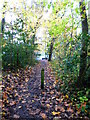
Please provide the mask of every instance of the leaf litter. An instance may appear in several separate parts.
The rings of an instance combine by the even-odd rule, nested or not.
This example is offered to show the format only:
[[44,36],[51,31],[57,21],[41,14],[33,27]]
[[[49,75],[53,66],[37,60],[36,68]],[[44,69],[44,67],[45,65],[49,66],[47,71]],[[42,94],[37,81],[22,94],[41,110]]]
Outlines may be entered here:
[[[3,86],[2,84],[3,92],[3,101],[2,110],[3,114],[2,117],[5,118],[20,118],[26,117],[31,118],[33,117],[37,119],[38,118],[42,118],[45,120],[53,119],[53,120],[58,117],[59,118],[78,118],[78,117],[80,113],[76,111],[76,112],[74,111],[73,106],[73,105],[69,99],[69,96],[67,95],[62,94],[61,92],[56,89],[56,86],[58,82],[53,74],[53,72],[50,63],[46,62],[48,61],[42,60],[44,61],[41,61],[36,65],[34,67],[26,68],[25,70],[23,69],[18,70],[17,72],[13,73],[11,71],[7,72],[7,75],[3,75]],[[40,72],[43,67],[45,70],[45,83],[44,90],[41,90],[41,77],[40,79],[41,72]]]

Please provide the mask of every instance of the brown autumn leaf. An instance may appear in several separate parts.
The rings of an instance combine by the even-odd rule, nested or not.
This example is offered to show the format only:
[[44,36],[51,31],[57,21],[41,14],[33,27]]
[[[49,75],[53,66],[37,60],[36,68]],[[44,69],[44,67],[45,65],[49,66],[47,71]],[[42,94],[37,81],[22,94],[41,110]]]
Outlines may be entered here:
[[42,94],[44,94],[46,93],[42,91]]
[[2,85],[2,81],[0,81],[0,85]]
[[29,78],[25,78],[25,81],[28,82],[29,80]]
[[28,70],[28,66],[26,66],[26,72]]
[[53,92],[52,90],[50,93],[51,95],[55,93]]
[[64,105],[67,107],[71,105],[66,102],[64,102]]
[[59,103],[62,103],[63,99],[62,97],[60,100],[59,98]]
[[73,113],[74,112],[72,108],[71,110],[70,106],[68,109],[67,107],[67,111]]
[[3,94],[3,99],[7,100],[5,99],[7,99],[7,95],[5,91]]
[[46,81],[49,82],[49,80]]
[[2,100],[0,98],[0,108],[2,105]]
[[62,106],[60,109],[61,112],[65,112],[65,110]]
[[56,83],[58,83],[58,80],[56,80]]
[[16,101],[13,101],[9,104],[12,106],[16,104]]
[[14,97],[15,95],[15,97],[18,96],[18,93],[15,93]]
[[49,86],[50,89],[52,89],[52,86]]
[[55,105],[55,110],[58,111],[58,110],[62,112],[65,112],[65,109],[61,106]]
[[47,117],[45,113],[40,113],[41,117],[45,120],[47,119]]

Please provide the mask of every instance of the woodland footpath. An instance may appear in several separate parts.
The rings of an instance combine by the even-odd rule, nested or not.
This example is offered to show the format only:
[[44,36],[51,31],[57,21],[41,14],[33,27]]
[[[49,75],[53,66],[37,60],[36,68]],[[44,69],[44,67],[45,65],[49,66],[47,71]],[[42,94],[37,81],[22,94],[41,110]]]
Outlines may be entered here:
[[90,1],[88,0],[35,0],[9,0],[11,1],[5,0],[4,2],[0,0],[0,18],[0,54],[0,117],[2,117],[2,120],[25,119],[30,119],[37,120],[41,119],[48,120],[71,119],[86,119],[86,120],[90,118],[90,79],[90,32]]

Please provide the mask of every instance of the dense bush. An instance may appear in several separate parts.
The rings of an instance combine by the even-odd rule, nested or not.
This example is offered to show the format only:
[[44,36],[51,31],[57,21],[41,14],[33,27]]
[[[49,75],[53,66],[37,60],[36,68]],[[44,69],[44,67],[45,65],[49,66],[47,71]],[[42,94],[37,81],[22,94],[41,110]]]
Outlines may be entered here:
[[2,47],[2,54],[3,52],[2,60],[2,64],[4,69],[7,68],[14,69],[19,67],[23,67],[29,64],[29,65],[33,65],[34,63],[34,56],[33,58],[34,54],[34,48],[31,46],[27,44],[21,43],[20,44],[8,42],[7,44],[6,42],[6,45]]
[[35,38],[35,35],[29,36],[29,35],[32,31],[22,28],[25,26],[24,19],[23,21],[20,17],[19,19],[16,19],[16,22],[15,20],[13,26],[10,24],[6,23],[4,27],[3,37],[2,44],[2,63],[3,69],[7,69],[7,68],[11,69],[15,69],[19,67],[24,67],[29,64],[29,65],[33,65],[35,62],[35,58],[36,60],[34,50],[38,49],[37,48],[35,44],[33,42]]

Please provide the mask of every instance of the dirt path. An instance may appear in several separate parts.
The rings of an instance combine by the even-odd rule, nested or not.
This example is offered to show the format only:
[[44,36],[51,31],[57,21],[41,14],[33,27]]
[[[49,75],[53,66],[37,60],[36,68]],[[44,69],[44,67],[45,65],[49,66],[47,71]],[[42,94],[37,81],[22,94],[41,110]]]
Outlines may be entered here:
[[[27,119],[25,118],[29,119],[33,118],[34,119],[41,119],[41,116],[39,115],[41,111],[45,110],[45,106],[42,106],[41,103],[42,99],[41,92],[42,92],[41,87],[41,69],[44,68],[45,70],[45,82],[47,79],[47,73],[46,75],[47,71],[47,61],[41,61],[41,64],[37,65],[33,70],[33,74],[30,76],[30,80],[26,83],[23,83],[26,85],[24,86],[25,88],[22,87],[21,90],[19,88],[19,92],[18,90],[20,96],[24,96],[22,97],[22,101],[16,106],[16,112],[14,111],[13,115],[17,114],[18,116],[19,114],[20,118]],[[20,108],[21,106],[21,110]]]
[[[7,120],[12,120],[16,119],[21,120],[53,120],[55,116],[58,116],[65,119],[66,118],[69,116],[71,116],[71,114],[70,112],[66,113],[63,104],[63,100],[60,95],[61,93],[56,90],[55,87],[55,78],[51,69],[48,62],[45,60],[43,60],[32,69],[32,72],[29,78],[31,79],[26,79],[19,82],[18,79],[13,82],[15,86],[13,88],[13,91],[10,91],[8,99],[9,100],[8,104],[5,105],[4,110],[5,111],[6,109],[7,113],[3,118],[3,120],[7,118]],[[45,85],[44,90],[41,90],[41,69],[44,68],[45,73]],[[20,81],[23,78],[19,76]],[[13,97],[10,98],[10,97],[11,93]],[[23,73],[23,72],[19,74],[25,75]],[[14,80],[14,77],[12,77],[11,82],[13,78]],[[10,82],[11,86],[12,88],[12,84]],[[29,76],[28,73],[27,76]],[[10,85],[9,86],[10,88]],[[14,88],[15,87],[15,90]]]

